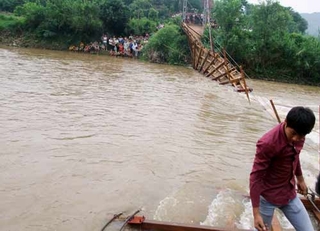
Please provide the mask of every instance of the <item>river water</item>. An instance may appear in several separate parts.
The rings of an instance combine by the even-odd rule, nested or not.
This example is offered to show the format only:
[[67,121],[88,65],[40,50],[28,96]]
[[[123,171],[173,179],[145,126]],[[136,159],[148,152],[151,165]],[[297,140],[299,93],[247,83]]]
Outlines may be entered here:
[[[280,117],[284,118],[290,107],[298,105],[309,106],[317,115],[317,124],[307,139],[301,159],[305,177],[309,186],[313,187],[319,168],[319,118],[320,88],[260,81],[248,79],[248,85],[254,89],[249,103],[244,93],[235,93],[231,87],[219,85],[190,68],[151,64],[135,60],[66,52],[0,47],[0,230],[11,231],[57,230],[61,231],[70,230],[85,231],[100,230],[115,213],[123,211],[127,215],[138,209],[149,219],[226,227],[232,224],[239,228],[252,228],[252,219],[250,203],[247,198],[249,178],[255,151],[255,142],[265,132],[277,124],[269,100],[273,99]],[[286,221],[279,215],[281,222],[288,228]]]

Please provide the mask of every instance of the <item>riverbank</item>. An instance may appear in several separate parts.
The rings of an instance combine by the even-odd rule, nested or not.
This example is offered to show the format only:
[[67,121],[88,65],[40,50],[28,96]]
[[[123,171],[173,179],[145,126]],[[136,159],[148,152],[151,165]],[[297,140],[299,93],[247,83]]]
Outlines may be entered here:
[[[114,45],[108,44],[108,49],[106,49],[105,45],[100,43],[96,41],[85,44],[81,42],[78,46],[74,44],[69,45],[64,42],[68,39],[56,40],[52,42],[47,40],[45,41],[37,39],[34,35],[19,35],[6,31],[0,35],[0,44],[11,47],[35,48],[38,49],[59,50],[64,51],[82,52],[89,53],[97,53],[105,55],[116,56],[128,57],[133,58],[138,58],[143,47],[148,41],[148,37],[136,36],[129,39],[126,37],[119,39],[114,37],[109,39],[109,43],[112,40],[116,45],[116,49]],[[154,60],[149,60],[152,62]]]
[[[26,34],[14,34],[8,31],[3,31],[0,35],[0,44],[7,46],[15,47],[32,48],[43,49],[54,50],[69,51],[69,45],[65,44],[65,40],[57,41],[45,41],[37,39],[34,35]],[[288,83],[302,85],[316,86],[320,86],[320,81],[319,83],[309,82],[304,79],[294,78],[295,77],[290,78],[286,77],[285,78],[277,76],[278,78],[273,77],[275,76],[261,76],[254,73],[248,71],[250,78],[255,79],[263,80],[273,82]],[[148,55],[149,62],[156,63],[163,63],[159,57],[160,53],[156,52],[151,53],[154,55]],[[100,51],[99,54],[106,55],[111,55],[106,51]],[[185,65],[189,65],[186,62]]]
[[55,50],[66,50],[68,49],[68,45],[63,42],[57,41],[45,41],[37,39],[34,35],[17,33],[13,33],[9,31],[1,31],[0,38],[0,44],[7,46],[17,47],[32,48],[44,49]]

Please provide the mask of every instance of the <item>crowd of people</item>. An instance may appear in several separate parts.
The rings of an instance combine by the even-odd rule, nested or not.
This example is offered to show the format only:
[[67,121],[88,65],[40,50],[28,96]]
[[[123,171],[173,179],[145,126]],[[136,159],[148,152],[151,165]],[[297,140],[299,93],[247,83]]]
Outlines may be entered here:
[[111,56],[115,56],[130,57],[138,58],[140,53],[144,46],[148,42],[149,36],[148,32],[142,36],[133,36],[131,35],[127,37],[120,36],[118,37],[114,36],[110,36],[110,37],[105,34],[102,35],[99,42],[95,41],[88,44],[84,44],[83,42],[80,42],[79,46],[73,45],[69,47],[69,51],[85,52],[92,53],[99,53],[102,51],[107,51]]
[[204,19],[204,14],[188,13],[186,15],[185,21],[186,23],[190,23],[194,24],[203,25]]

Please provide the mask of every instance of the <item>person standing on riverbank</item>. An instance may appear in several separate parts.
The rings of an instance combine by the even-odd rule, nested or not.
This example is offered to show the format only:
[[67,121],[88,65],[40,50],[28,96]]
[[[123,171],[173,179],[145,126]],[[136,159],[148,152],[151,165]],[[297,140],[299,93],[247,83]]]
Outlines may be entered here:
[[108,38],[106,34],[103,34],[101,38],[102,42],[104,46],[104,50],[107,50],[107,46]]
[[305,141],[305,136],[311,132],[315,123],[315,116],[310,108],[300,107],[293,107],[288,113],[284,122],[276,126],[261,137],[256,144],[256,152],[252,170],[250,177],[250,195],[253,209],[254,223],[254,227],[260,231],[270,229],[275,207],[280,209],[297,231],[310,231],[314,230],[308,214],[304,206],[298,197],[296,191],[296,185],[298,189],[298,193],[305,195],[307,194],[307,187],[303,177],[299,156]]

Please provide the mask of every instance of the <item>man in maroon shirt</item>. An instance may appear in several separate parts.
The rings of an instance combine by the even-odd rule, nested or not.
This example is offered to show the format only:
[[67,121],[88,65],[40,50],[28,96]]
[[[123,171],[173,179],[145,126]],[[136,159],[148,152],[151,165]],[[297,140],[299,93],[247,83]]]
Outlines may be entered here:
[[250,178],[250,193],[253,210],[254,222],[255,228],[260,231],[265,230],[270,227],[275,208],[280,209],[288,219],[297,231],[312,231],[314,230],[307,212],[297,195],[296,190],[296,184],[299,192],[304,195],[307,194],[307,187],[303,177],[299,156],[305,140],[305,136],[310,133],[314,126],[315,122],[315,115],[309,108],[299,107],[294,107],[288,112],[285,122],[281,123],[262,136],[258,141],[256,145],[256,153]]

